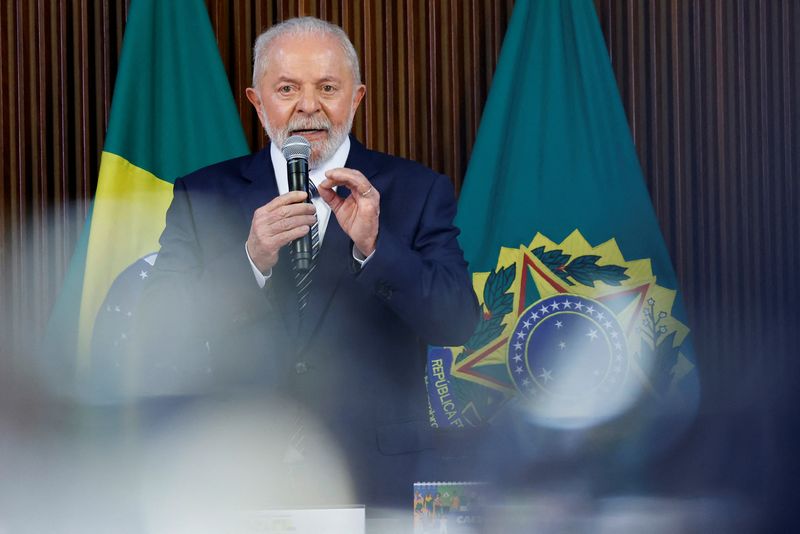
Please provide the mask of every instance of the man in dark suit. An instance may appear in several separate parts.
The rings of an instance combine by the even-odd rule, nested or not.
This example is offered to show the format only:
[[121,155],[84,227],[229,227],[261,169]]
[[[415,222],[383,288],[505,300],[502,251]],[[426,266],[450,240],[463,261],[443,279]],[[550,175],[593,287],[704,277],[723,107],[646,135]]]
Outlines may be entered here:
[[[341,29],[314,18],[290,20],[268,30],[256,41],[253,86],[246,93],[273,143],[256,154],[212,165],[176,181],[159,254],[140,315],[143,330],[160,344],[158,372],[144,372],[146,387],[158,393],[196,393],[207,388],[228,388],[248,384],[295,400],[322,421],[345,453],[361,502],[411,501],[412,480],[437,477],[434,440],[428,424],[424,371],[426,344],[460,345],[470,336],[478,318],[478,307],[454,227],[455,199],[449,179],[413,162],[368,150],[349,134],[354,115],[365,93],[352,44]],[[320,193],[308,204],[306,192],[289,192],[281,146],[289,135],[302,135],[311,143],[310,178]],[[320,237],[311,277],[299,283],[286,245],[311,231]]]

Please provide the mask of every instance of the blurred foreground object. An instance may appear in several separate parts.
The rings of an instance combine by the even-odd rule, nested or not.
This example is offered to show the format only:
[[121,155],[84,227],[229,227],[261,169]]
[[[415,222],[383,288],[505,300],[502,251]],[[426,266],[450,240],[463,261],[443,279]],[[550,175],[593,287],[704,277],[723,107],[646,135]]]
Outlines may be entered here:
[[340,451],[321,423],[292,403],[277,398],[257,398],[250,400],[199,402],[162,421],[153,429],[145,444],[142,471],[142,497],[144,517],[148,532],[180,533],[225,532],[245,518],[249,512],[269,509],[316,508],[354,502],[352,483]]

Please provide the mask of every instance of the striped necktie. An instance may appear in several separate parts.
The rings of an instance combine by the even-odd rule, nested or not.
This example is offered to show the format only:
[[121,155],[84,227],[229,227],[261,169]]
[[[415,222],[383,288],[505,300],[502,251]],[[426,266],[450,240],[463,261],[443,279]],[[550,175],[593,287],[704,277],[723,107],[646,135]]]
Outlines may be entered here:
[[[312,245],[312,260],[310,269],[306,273],[299,272],[295,273],[295,282],[297,290],[299,310],[301,315],[307,303],[312,279],[311,275],[316,265],[316,258],[319,252],[320,244],[318,222],[315,215],[315,221],[310,230]],[[319,196],[317,189],[313,182],[314,181],[308,180],[308,189],[309,197],[313,199]]]

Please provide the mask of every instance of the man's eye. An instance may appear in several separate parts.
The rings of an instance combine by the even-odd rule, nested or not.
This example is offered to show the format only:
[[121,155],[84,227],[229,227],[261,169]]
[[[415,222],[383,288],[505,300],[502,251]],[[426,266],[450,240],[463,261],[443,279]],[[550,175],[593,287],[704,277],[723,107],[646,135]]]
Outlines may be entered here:
[[283,94],[288,94],[292,91],[292,87],[288,85],[284,85],[284,86],[279,87],[278,91]]
[[332,93],[336,91],[336,90],[335,86],[328,84],[324,85],[323,85],[322,89],[324,93]]

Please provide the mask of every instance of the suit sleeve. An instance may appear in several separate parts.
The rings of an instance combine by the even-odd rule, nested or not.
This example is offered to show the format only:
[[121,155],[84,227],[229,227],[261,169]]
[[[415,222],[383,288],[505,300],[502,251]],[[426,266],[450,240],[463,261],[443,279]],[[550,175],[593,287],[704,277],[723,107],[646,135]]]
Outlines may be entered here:
[[[209,252],[201,247],[192,207],[192,200],[183,181],[178,179],[174,187],[174,197],[167,214],[166,227],[160,239],[161,246],[155,266],[153,278],[145,291],[162,305],[170,307],[179,306],[179,311],[193,315],[196,310],[203,310],[196,319],[203,330],[227,330],[263,307],[264,293],[259,291],[244,249],[245,234],[240,241],[233,239],[226,250]],[[171,298],[156,298],[160,294]]]
[[[236,337],[236,330],[261,320],[269,306],[268,297],[264,290],[260,290],[253,276],[242,243],[235,240],[228,249],[210,254],[201,247],[192,205],[193,198],[180,178],[174,185],[174,197],[167,214],[166,227],[160,239],[161,248],[137,310],[134,333],[140,364],[140,375],[147,391],[162,394],[193,392],[219,380],[234,362],[229,362],[222,340]],[[243,368],[248,362],[240,362]]]
[[446,176],[438,175],[430,187],[411,245],[407,244],[383,225],[380,229],[375,254],[356,276],[361,284],[389,306],[428,344],[454,346],[464,344],[473,332],[479,318],[479,307],[457,238],[459,231],[453,224],[456,211],[454,192],[451,182]]

